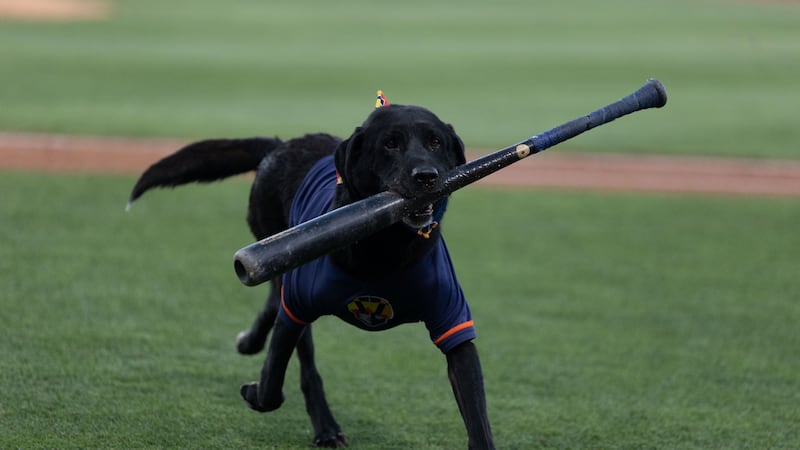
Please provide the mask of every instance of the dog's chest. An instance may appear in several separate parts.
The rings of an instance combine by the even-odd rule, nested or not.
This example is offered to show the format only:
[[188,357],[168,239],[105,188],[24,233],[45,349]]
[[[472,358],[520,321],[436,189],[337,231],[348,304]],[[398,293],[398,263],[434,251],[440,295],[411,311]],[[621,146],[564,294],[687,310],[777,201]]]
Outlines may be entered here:
[[448,308],[463,307],[463,294],[453,272],[446,250],[443,243],[425,258],[410,268],[374,279],[362,279],[349,275],[333,265],[328,257],[321,258],[292,271],[284,277],[284,297],[305,319],[311,321],[323,315],[334,315],[359,328],[376,331],[390,328],[405,323],[434,320],[437,316],[448,315]]
[[[442,349],[475,335],[471,327],[447,340],[436,340],[443,335],[450,336],[449,330],[471,321],[471,315],[462,290],[456,278],[451,259],[443,239],[439,238],[431,250],[406,269],[393,270],[382,276],[361,278],[346,273],[333,264],[329,256],[320,258],[286,273],[283,278],[283,309],[291,314],[296,323],[310,323],[324,315],[334,315],[359,328],[374,331],[384,330],[405,323],[424,322],[432,337]],[[321,160],[312,168],[295,196],[290,215],[290,225],[303,222],[326,212],[331,204],[335,190],[335,170],[332,159],[328,157]],[[392,258],[391,251],[385,257]]]

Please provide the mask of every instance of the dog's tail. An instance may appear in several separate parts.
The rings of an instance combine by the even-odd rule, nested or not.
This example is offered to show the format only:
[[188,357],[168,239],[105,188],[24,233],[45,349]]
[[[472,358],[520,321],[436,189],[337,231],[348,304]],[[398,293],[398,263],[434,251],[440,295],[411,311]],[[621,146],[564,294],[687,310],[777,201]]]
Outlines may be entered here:
[[279,138],[256,138],[242,139],[214,139],[195,142],[158,161],[145,170],[132,189],[126,209],[130,208],[133,202],[150,189],[158,187],[174,187],[193,182],[211,182],[255,170],[264,156],[283,143]]

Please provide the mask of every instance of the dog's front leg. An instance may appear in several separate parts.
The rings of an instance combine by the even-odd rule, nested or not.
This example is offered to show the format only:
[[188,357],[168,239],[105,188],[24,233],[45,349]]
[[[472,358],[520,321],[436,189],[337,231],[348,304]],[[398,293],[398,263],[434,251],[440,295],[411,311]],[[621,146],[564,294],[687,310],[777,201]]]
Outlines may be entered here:
[[446,353],[446,357],[448,365],[448,374],[456,400],[468,433],[468,444],[470,449],[493,449],[494,445],[487,412],[482,372],[476,346],[469,340]]
[[289,360],[301,334],[305,328],[286,323],[279,319],[275,323],[273,333],[264,365],[261,372],[261,378],[259,382],[252,382],[241,386],[240,393],[249,406],[256,411],[265,412],[271,411],[279,408],[283,402],[284,398],[282,390],[286,371]]

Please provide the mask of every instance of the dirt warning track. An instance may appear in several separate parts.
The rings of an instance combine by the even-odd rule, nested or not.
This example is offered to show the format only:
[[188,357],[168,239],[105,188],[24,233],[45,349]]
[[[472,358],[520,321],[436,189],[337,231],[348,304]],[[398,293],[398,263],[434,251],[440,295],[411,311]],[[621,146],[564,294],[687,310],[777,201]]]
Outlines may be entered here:
[[[510,166],[480,181],[480,185],[520,188],[555,188],[631,192],[694,193],[699,194],[800,197],[800,161],[782,160],[761,160],[615,154],[595,154],[564,152],[553,149]],[[156,161],[191,141],[187,139],[143,139],[31,134],[25,133],[0,133],[0,169],[42,172],[64,172],[138,174]],[[489,152],[470,151],[468,157],[472,159]]]

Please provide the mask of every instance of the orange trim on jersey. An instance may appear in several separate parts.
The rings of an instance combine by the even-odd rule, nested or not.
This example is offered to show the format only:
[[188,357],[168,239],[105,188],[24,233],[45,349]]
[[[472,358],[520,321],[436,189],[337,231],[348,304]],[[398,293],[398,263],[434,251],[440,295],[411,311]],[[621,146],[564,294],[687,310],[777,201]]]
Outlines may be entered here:
[[474,326],[474,322],[475,321],[471,320],[460,324],[452,328],[443,334],[433,342],[435,345],[439,345],[443,341],[454,334],[464,329]]
[[308,325],[308,322],[303,321],[296,317],[288,308],[285,303],[283,296],[283,287],[281,287],[281,304],[282,308],[289,318],[295,323],[299,325],[304,326]]

